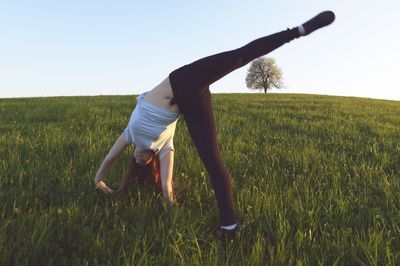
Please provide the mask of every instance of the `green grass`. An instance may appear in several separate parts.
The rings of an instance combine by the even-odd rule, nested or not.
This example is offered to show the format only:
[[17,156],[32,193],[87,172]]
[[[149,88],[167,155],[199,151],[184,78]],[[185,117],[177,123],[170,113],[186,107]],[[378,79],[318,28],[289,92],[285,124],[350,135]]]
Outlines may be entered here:
[[[134,96],[66,97],[0,100],[0,265],[11,264],[71,264],[180,265],[316,265],[349,264],[353,265],[400,264],[400,102],[339,97],[281,94],[216,94],[213,99],[220,148],[233,180],[234,200],[243,229],[234,242],[223,243],[211,232],[218,224],[218,213],[210,181],[192,144],[183,119],[179,120],[175,140],[175,180],[188,185],[184,200],[172,211],[167,210],[161,197],[145,187],[133,186],[123,195],[114,198],[106,196],[94,189],[93,178],[104,156],[126,125],[135,103]],[[134,147],[129,147],[106,178],[110,184],[119,182]]]

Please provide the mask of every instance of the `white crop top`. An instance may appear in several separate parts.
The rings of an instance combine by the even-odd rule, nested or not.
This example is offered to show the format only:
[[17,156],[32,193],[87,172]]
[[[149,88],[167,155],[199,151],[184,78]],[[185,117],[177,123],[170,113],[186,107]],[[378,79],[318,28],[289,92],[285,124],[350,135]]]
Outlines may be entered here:
[[158,154],[160,159],[166,155],[169,151],[174,150],[173,139],[176,127],[176,124],[179,118],[180,114],[168,110],[148,102],[144,101],[144,97],[148,92],[144,92],[137,97],[137,104],[132,113],[126,129],[124,130],[126,141],[129,143],[133,143],[141,149],[147,150],[151,150],[156,154]]

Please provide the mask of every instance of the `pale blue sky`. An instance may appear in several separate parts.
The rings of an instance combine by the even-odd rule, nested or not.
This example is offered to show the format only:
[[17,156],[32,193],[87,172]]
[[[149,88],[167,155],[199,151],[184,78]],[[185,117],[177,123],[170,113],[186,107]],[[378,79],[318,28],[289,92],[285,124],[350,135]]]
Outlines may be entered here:
[[[400,53],[399,20],[400,1],[393,0],[375,1],[354,0],[348,1],[329,0],[323,1],[310,0],[296,1],[291,0],[269,1],[210,0],[196,1],[171,0],[167,1],[146,1],[56,0],[50,1],[0,0],[0,98],[17,97],[69,95],[105,95],[136,94],[151,89],[174,69],[204,56],[236,48],[256,38],[301,24],[321,11],[330,9],[336,13],[337,19],[334,24],[307,37],[295,40],[270,54],[283,70],[286,88],[275,92],[342,95],[400,100],[400,81],[396,75],[400,68]],[[244,82],[248,65],[223,78],[211,87],[211,92],[249,92]]]

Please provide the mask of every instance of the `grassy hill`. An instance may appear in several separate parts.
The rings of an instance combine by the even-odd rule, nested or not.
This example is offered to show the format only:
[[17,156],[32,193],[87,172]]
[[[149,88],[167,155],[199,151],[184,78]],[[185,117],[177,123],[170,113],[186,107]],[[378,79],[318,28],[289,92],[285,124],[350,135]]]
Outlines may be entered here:
[[[146,187],[132,186],[126,194],[116,197],[109,197],[94,189],[93,179],[96,171],[108,150],[125,127],[135,104],[135,96],[64,97],[0,100],[0,264],[83,264],[178,265],[199,264],[204,265],[311,264],[400,264],[400,102],[354,98],[282,94],[216,94],[213,99],[220,146],[226,165],[232,176],[236,208],[243,229],[234,242],[222,243],[212,231],[218,224],[217,207],[210,181],[191,142],[183,118],[179,120],[174,142],[176,150],[175,158],[174,179],[187,185],[184,199],[171,212],[166,209],[161,198]],[[109,184],[118,183],[134,148],[130,147],[124,153],[108,176]]]

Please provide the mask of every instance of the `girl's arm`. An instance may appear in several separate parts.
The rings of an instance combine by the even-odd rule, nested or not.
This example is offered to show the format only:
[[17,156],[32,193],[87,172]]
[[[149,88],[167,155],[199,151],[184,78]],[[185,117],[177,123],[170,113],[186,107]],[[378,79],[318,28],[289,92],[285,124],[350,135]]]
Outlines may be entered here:
[[96,185],[96,187],[102,190],[103,192],[107,193],[111,193],[114,191],[113,190],[109,188],[103,180],[104,177],[113,164],[115,160],[123,151],[128,145],[129,143],[126,142],[125,135],[123,132],[118,138],[106,156],[96,174],[94,181]]
[[173,192],[172,185],[173,171],[174,155],[174,151],[172,150],[166,154],[161,160],[160,158],[160,169],[161,183],[163,195],[164,199],[171,205],[173,204]]

